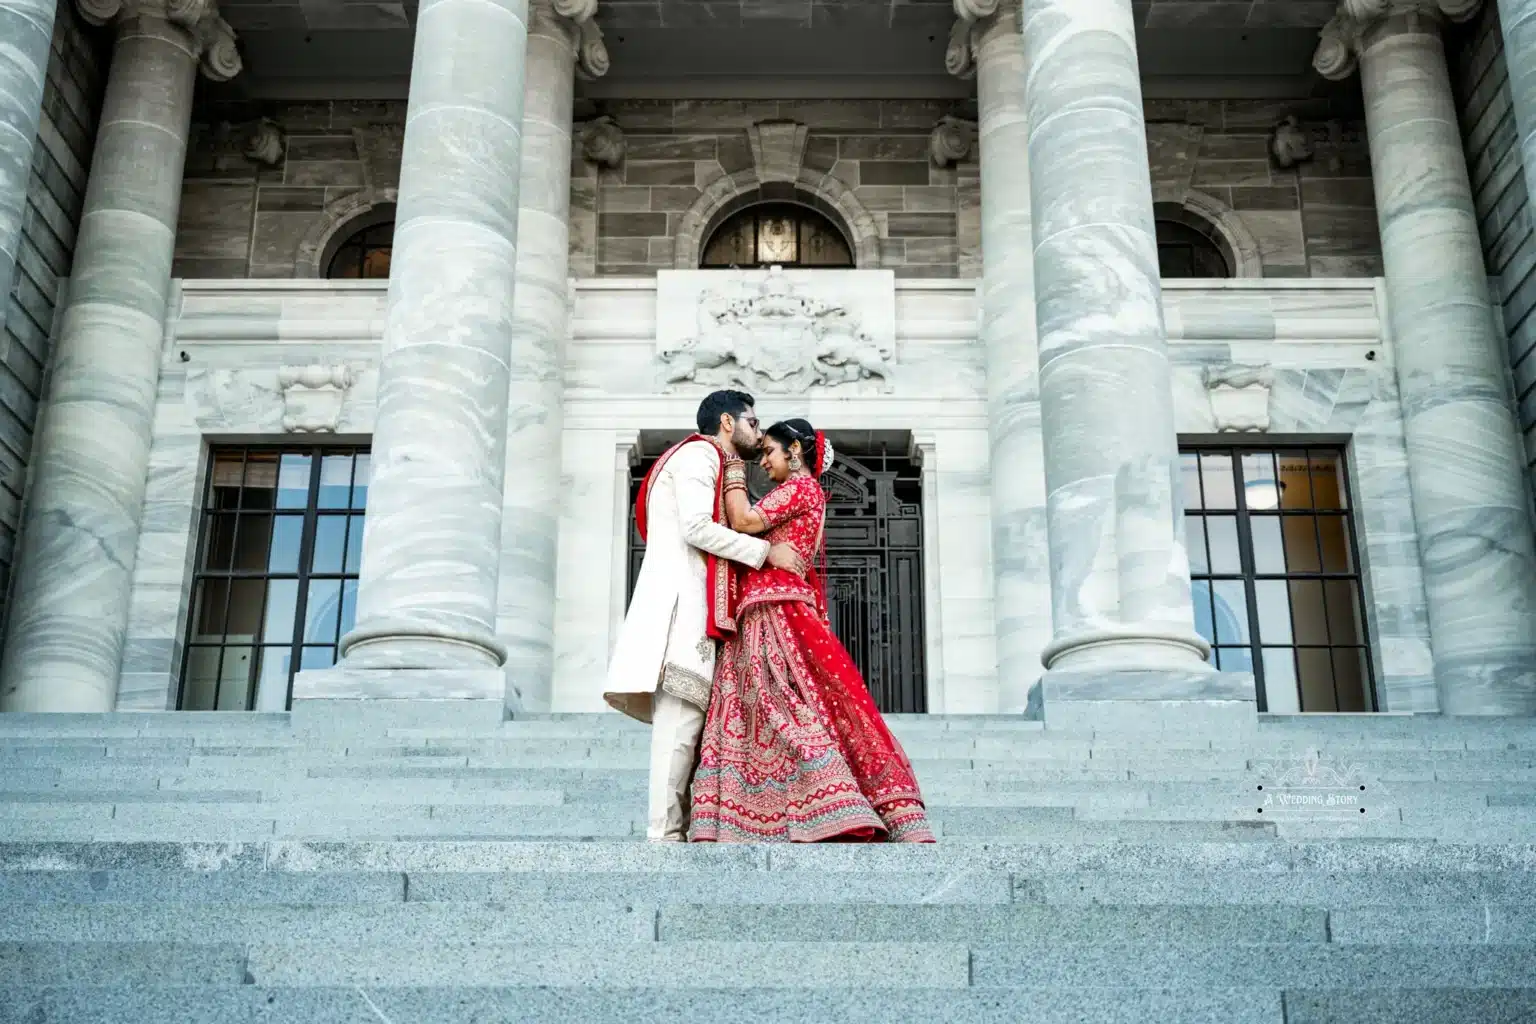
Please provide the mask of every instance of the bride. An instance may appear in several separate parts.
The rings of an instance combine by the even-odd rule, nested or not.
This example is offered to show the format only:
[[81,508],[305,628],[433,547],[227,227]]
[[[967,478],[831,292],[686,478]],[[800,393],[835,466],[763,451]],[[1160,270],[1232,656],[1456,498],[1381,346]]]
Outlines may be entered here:
[[[934,841],[911,765],[871,699],[856,665],[832,632],[827,619],[823,581],[813,569],[806,578],[767,566],[741,575],[734,633],[721,646],[692,789],[692,842]],[[725,507],[732,529],[794,546],[811,565],[824,540],[826,498],[817,479],[832,463],[832,449],[805,419],[790,419],[768,427],[760,463],[777,485],[756,507],[747,500],[745,465],[739,458],[727,461],[722,484]]]

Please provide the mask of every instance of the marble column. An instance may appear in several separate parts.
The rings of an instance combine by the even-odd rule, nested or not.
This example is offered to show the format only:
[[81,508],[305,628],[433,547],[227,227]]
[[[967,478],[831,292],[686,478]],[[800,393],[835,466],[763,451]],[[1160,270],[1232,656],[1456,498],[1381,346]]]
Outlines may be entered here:
[[301,674],[295,681],[294,700],[335,697],[503,700],[505,648],[495,635],[515,287],[528,0],[422,0],[417,20],[382,353],[368,513],[365,523],[356,627],[341,640],[342,663],[337,669]]
[[505,668],[508,695],[524,707],[547,709],[551,700],[557,538],[560,509],[563,372],[570,313],[569,251],[574,77],[595,78],[607,72],[608,56],[593,16],[597,0],[531,0],[529,12],[516,277],[514,296],[497,628],[508,652]]
[[39,126],[57,0],[0,0],[0,103],[0,330],[5,325],[36,138]]
[[[1194,629],[1188,562],[1184,545],[1169,355],[1162,316],[1150,179],[1131,0],[1023,0],[1041,417],[1043,433],[1054,637],[1043,656],[1051,672],[1099,677],[1101,698],[1133,697],[1134,680],[1107,681],[1106,673],[1210,674],[1204,660],[1208,647]],[[1198,695],[1199,686],[1175,689],[1177,697]]]
[[1536,0],[1497,0],[1504,43],[1504,59],[1508,70],[1513,110],[1520,146],[1528,199],[1536,196]]
[[1427,595],[1434,666],[1442,712],[1454,714],[1536,714],[1536,562],[1521,440],[1509,390],[1507,357],[1497,328],[1440,30],[1444,20],[1475,15],[1481,0],[1346,0],[1323,33],[1314,63],[1320,73],[1336,81],[1360,70],[1386,279],[1388,311],[1404,419],[1411,491]]
[[241,66],[233,35],[210,1],[90,0],[79,5],[87,21],[116,25],[116,37],[76,247],[71,283],[52,363],[50,393],[39,422],[0,682],[0,710],[105,711],[113,706],[123,649],[131,577],[146,485],[151,425],[196,71],[220,82],[232,78]]
[[979,122],[975,128],[951,119],[934,129],[934,156],[958,159],[968,151],[972,133],[979,148],[982,280],[980,285],[981,327],[988,386],[993,575],[1000,712],[1024,710],[1030,690],[1041,674],[1041,654],[1051,638],[1049,577],[1046,557],[1045,482],[1037,375],[1039,352],[1037,344],[1024,48],[1019,0],[959,0],[945,65],[952,74],[976,77]]

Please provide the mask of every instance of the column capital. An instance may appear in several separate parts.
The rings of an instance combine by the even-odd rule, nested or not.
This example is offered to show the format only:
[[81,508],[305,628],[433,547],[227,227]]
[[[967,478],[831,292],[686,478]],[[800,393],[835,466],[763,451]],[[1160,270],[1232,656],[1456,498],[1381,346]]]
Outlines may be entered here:
[[1357,67],[1359,55],[1367,37],[1389,19],[1396,17],[1407,18],[1410,24],[1422,22],[1437,26],[1445,21],[1462,22],[1474,17],[1481,8],[1483,0],[1340,0],[1338,10],[1320,32],[1320,41],[1312,62],[1318,73],[1331,80],[1343,80],[1353,74]]
[[945,54],[945,66],[948,73],[966,80],[975,76],[977,53],[988,30],[998,26],[1011,26],[1014,31],[1022,32],[1021,12],[1022,6],[1021,0],[952,0],[956,20],[952,26]]
[[531,0],[529,7],[530,29],[542,24],[562,34],[576,53],[576,75],[585,80],[594,80],[605,75],[610,67],[610,59],[601,30],[595,19],[599,0]]
[[186,35],[203,75],[211,80],[221,82],[233,79],[243,68],[234,30],[219,15],[216,0],[75,0],[84,20],[96,25],[105,25],[133,18],[146,18],[162,20],[182,30]]

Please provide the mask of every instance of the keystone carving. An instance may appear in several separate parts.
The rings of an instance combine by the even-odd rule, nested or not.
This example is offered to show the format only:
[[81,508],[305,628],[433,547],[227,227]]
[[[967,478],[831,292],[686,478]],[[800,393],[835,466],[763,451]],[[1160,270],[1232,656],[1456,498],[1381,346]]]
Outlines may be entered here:
[[296,433],[335,433],[340,419],[344,399],[355,380],[353,372],[346,364],[312,364],[305,366],[283,366],[278,369],[278,380],[283,402],[282,426],[285,431]]
[[1220,432],[1265,432],[1270,426],[1269,405],[1274,376],[1272,367],[1229,364],[1221,366],[1207,366],[1204,371],[1204,380],[1216,429]]
[[759,182],[793,182],[797,180],[802,166],[808,138],[808,127],[791,120],[765,120],[753,124],[748,130],[750,144]]

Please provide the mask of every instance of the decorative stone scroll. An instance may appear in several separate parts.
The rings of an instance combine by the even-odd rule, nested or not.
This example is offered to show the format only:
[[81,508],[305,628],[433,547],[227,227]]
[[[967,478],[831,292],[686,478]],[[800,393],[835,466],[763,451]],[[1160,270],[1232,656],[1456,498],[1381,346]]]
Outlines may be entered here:
[[793,182],[797,180],[802,166],[808,138],[808,127],[791,120],[765,120],[753,124],[748,130],[750,144],[759,182]]
[[1295,115],[1287,115],[1271,132],[1269,139],[1269,149],[1271,157],[1278,168],[1287,170],[1314,159],[1315,152],[1309,135]]
[[1020,6],[1016,0],[953,0],[953,8],[956,18],[951,30],[945,53],[945,65],[947,73],[965,79],[976,75],[975,50],[978,39],[978,30],[984,22],[1000,14],[1018,17]]
[[601,115],[581,125],[580,134],[583,157],[602,168],[615,168],[622,163],[626,153],[626,140],[623,131],[611,115]]
[[1475,16],[1481,7],[1484,0],[1340,0],[1338,11],[1320,32],[1320,41],[1314,56],[1313,64],[1318,73],[1331,80],[1343,80],[1353,74],[1357,67],[1360,48],[1366,34],[1372,27],[1388,17],[1399,15],[1464,22]]
[[96,25],[106,25],[113,22],[134,17],[160,18],[186,31],[198,56],[200,69],[205,77],[218,82],[229,81],[238,75],[243,66],[233,30],[219,15],[215,0],[75,0],[84,20]]
[[590,81],[603,77],[609,69],[610,59],[601,29],[595,19],[599,0],[535,0],[530,6],[530,17],[538,17],[546,11],[563,22],[572,35],[572,43],[576,51],[575,74],[581,79]]
[[978,137],[978,125],[976,121],[953,115],[944,115],[935,125],[930,134],[930,156],[936,167],[947,168],[961,162],[973,155]]
[[282,426],[285,431],[293,433],[334,433],[340,421],[343,402],[355,379],[352,368],[340,363],[328,365],[282,366],[278,372],[278,380],[283,402]]
[[890,392],[895,365],[894,274],[890,271],[805,271],[789,273],[776,266],[767,271],[744,271],[725,275],[718,271],[661,271],[658,276],[658,336],[656,352],[662,385],[669,390],[689,384],[712,388],[735,387],[766,394],[799,394],[814,386]]
[[1271,366],[1229,365],[1209,366],[1204,369],[1204,381],[1216,430],[1220,432],[1266,432],[1270,425],[1270,394],[1274,384],[1274,372]]

